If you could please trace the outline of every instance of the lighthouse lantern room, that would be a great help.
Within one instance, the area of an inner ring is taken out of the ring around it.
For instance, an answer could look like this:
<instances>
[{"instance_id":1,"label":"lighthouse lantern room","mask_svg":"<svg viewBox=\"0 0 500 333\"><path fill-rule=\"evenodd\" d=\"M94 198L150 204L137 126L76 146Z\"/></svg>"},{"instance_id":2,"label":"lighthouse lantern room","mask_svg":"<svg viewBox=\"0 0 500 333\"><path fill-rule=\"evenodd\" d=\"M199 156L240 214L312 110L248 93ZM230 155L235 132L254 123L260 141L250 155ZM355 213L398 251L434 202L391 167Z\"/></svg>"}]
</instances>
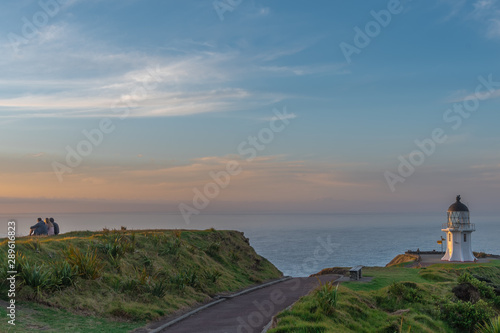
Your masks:
<instances>
[{"instance_id":1,"label":"lighthouse lantern room","mask_svg":"<svg viewBox=\"0 0 500 333\"><path fill-rule=\"evenodd\" d=\"M456 202L450 206L447 212L448 220L442 227L442 231L447 233L447 247L445 255L440 259L446 261L469 262L473 261L476 259L473 254L471 244L471 233L475 231L475 224L470 224L470 215L468 207L461 202L461 198L460 195L456 197Z\"/></svg>"}]
</instances>

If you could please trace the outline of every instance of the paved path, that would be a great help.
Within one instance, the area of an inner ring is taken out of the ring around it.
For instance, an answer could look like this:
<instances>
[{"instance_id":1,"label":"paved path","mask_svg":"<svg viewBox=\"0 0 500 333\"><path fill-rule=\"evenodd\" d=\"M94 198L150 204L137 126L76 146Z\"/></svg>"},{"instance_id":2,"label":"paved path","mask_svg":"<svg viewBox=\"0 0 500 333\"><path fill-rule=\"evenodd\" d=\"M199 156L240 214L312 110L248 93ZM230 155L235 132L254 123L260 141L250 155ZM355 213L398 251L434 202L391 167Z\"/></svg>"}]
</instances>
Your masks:
<instances>
[{"instance_id":1,"label":"paved path","mask_svg":"<svg viewBox=\"0 0 500 333\"><path fill-rule=\"evenodd\" d=\"M421 259L420 263L421 267L427 267L433 264L443 263L444 264L460 264L460 262L456 262L442 261L441 258L445 255L441 253L439 254L421 254ZM476 263L488 263L491 259L495 259L493 258L479 258ZM469 264L472 262L464 262Z\"/></svg>"},{"instance_id":2,"label":"paved path","mask_svg":"<svg viewBox=\"0 0 500 333\"><path fill-rule=\"evenodd\" d=\"M201 311L161 331L167 333L171 332L182 333L260 333L267 324L271 321L272 317L292 304L301 297L307 294L320 283L316 277L308 278L295 278L244 294L224 301ZM319 277L322 283L336 280L341 276L337 275L325 275Z\"/></svg>"}]
</instances>

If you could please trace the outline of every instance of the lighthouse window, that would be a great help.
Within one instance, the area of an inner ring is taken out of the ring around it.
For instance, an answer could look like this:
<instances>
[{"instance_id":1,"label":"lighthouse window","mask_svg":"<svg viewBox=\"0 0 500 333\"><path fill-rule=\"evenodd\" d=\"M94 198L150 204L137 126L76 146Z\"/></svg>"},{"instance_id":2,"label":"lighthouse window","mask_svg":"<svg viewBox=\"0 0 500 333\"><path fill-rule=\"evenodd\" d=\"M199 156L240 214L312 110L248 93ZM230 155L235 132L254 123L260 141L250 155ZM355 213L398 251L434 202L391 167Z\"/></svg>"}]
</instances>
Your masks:
<instances>
[{"instance_id":1,"label":"lighthouse window","mask_svg":"<svg viewBox=\"0 0 500 333\"><path fill-rule=\"evenodd\" d=\"M464 234L464 242L466 242L466 234Z\"/></svg>"}]
</instances>

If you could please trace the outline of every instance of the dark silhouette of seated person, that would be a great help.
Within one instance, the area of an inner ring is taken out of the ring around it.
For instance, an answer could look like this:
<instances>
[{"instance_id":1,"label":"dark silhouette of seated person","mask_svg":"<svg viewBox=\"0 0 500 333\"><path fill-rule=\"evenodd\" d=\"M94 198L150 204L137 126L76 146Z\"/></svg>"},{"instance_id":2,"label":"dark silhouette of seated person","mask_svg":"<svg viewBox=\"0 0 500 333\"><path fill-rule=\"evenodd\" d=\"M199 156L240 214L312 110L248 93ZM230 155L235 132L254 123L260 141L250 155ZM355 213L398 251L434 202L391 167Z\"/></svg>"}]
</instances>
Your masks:
<instances>
[{"instance_id":1,"label":"dark silhouette of seated person","mask_svg":"<svg viewBox=\"0 0 500 333\"><path fill-rule=\"evenodd\" d=\"M59 225L53 220L55 219L51 217L50 219L49 219L52 224L53 224L54 228L54 234L57 235L60 233Z\"/></svg>"},{"instance_id":2,"label":"dark silhouette of seated person","mask_svg":"<svg viewBox=\"0 0 500 333\"><path fill-rule=\"evenodd\" d=\"M48 235L48 228L47 226L41 218L38 218L38 223L33 226L30 227L30 236L33 235Z\"/></svg>"}]
</instances>

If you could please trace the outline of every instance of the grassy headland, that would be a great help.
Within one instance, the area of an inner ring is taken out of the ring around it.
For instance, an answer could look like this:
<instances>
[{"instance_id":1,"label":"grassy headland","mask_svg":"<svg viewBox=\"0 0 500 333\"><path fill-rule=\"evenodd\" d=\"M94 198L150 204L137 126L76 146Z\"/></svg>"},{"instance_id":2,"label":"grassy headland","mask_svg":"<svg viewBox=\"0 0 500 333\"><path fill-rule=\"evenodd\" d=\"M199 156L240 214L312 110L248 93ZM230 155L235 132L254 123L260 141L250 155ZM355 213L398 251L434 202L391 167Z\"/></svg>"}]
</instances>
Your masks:
<instances>
[{"instance_id":1,"label":"grassy headland","mask_svg":"<svg viewBox=\"0 0 500 333\"><path fill-rule=\"evenodd\" d=\"M75 232L49 237L23 237L16 240L17 259L16 328L11 331L25 331L42 329L48 332L70 331L75 332L124 332L143 325L148 321L186 309L209 300L214 295L238 290L263 281L281 277L282 273L264 258L258 255L241 232L233 231L218 231L211 229L206 231L178 230L158 230ZM0 253L5 260L0 262L0 270L4 275L7 270L7 239L0 242ZM6 300L7 290L6 276L1 276L0 297ZM5 306L0 307L0 316L6 318Z\"/></svg>"},{"instance_id":2,"label":"grassy headland","mask_svg":"<svg viewBox=\"0 0 500 333\"><path fill-rule=\"evenodd\" d=\"M341 284L337 290L329 286L322 286L300 300L290 309L283 312L277 316L277 325L268 333L295 332L448 332L472 332L484 322L500 314L500 260L493 260L489 263L479 264L438 264L423 268L410 268L397 266L385 267L365 267L362 275L374 278L369 282L346 282ZM328 306L325 307L325 300L335 300L327 302Z\"/></svg>"}]
</instances>

